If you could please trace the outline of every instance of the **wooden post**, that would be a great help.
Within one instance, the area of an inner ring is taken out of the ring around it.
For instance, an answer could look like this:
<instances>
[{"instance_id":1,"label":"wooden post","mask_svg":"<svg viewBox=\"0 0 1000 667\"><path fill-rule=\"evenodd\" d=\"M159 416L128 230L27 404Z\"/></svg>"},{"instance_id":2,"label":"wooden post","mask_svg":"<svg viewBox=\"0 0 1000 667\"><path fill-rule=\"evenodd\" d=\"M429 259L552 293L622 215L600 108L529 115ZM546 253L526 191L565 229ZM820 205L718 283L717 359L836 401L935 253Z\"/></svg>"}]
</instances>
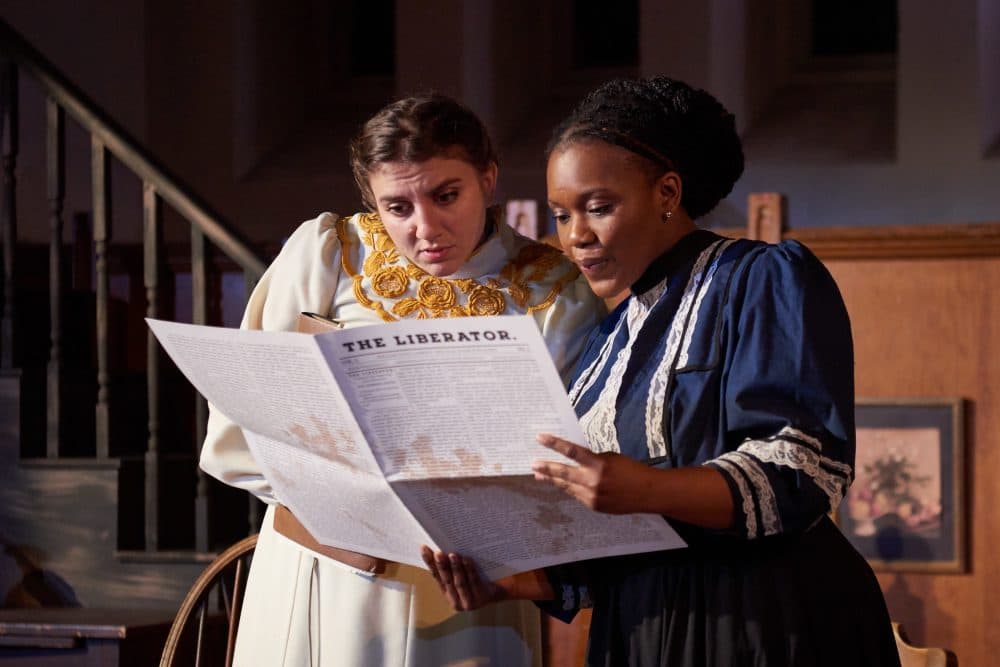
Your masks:
<instances>
[{"instance_id":1,"label":"wooden post","mask_svg":"<svg viewBox=\"0 0 1000 667\"><path fill-rule=\"evenodd\" d=\"M12 62L0 61L0 146L2 150L2 190L3 202L0 211L0 235L3 245L3 295L2 318L0 322L0 370L9 371L13 368L14 321L15 246L17 241L16 198L16 164L18 153L19 125L18 120L18 73L16 65Z\"/></svg>"},{"instance_id":2,"label":"wooden post","mask_svg":"<svg viewBox=\"0 0 1000 667\"><path fill-rule=\"evenodd\" d=\"M787 229L786 218L786 197L779 193L768 192L766 193L751 193L748 197L748 220L747 237L751 239L760 240L770 243L776 243L781 240L783 231Z\"/></svg>"},{"instance_id":3,"label":"wooden post","mask_svg":"<svg viewBox=\"0 0 1000 667\"><path fill-rule=\"evenodd\" d=\"M47 407L46 454L48 458L58 458L60 451L62 417L61 413L62 379L61 317L63 290L61 263L63 223L62 215L65 186L65 133L63 108L50 97L47 101L46 165L47 181L47 196L50 212L50 245L49 252L50 294L50 352L47 370L47 390L46 399Z\"/></svg>"},{"instance_id":4,"label":"wooden post","mask_svg":"<svg viewBox=\"0 0 1000 667\"><path fill-rule=\"evenodd\" d=\"M158 439L159 433L159 346L151 330L147 330L148 443L145 460L145 551L156 551L159 546L159 489L160 455ZM158 318L158 288L160 268L161 202L154 185L147 181L143 188L144 254L144 284L147 300L147 317Z\"/></svg>"},{"instance_id":5,"label":"wooden post","mask_svg":"<svg viewBox=\"0 0 1000 667\"><path fill-rule=\"evenodd\" d=\"M110 406L109 337L109 302L108 247L111 234L111 181L109 165L109 153L103 141L92 135L91 146L92 193L96 283L96 340L98 393L95 407L96 441L96 454L98 458L107 458L110 454Z\"/></svg>"},{"instance_id":6,"label":"wooden post","mask_svg":"<svg viewBox=\"0 0 1000 667\"><path fill-rule=\"evenodd\" d=\"M198 464L202 446L206 432L207 418L207 403L200 393L195 392L195 444L197 479L195 506L195 549L200 552L207 552L210 547L210 503L207 477ZM191 225L192 318L194 323L203 325L207 323L207 292L206 245L204 235L196 225Z\"/></svg>"}]
</instances>

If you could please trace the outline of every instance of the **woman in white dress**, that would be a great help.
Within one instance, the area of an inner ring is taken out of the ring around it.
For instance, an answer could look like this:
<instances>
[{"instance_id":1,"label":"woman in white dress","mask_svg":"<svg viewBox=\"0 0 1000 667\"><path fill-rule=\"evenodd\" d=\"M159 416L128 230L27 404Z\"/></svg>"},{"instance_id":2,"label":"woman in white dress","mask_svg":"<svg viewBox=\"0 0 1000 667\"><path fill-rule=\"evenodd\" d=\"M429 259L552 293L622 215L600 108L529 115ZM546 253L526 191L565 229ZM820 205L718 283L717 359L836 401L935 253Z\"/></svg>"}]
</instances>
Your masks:
<instances>
[{"instance_id":1,"label":"woman in white dress","mask_svg":"<svg viewBox=\"0 0 1000 667\"><path fill-rule=\"evenodd\" d=\"M434 95L397 100L369 119L351 145L351 166L368 212L342 218L327 212L298 226L251 295L241 327L250 329L295 330L300 312L317 312L351 327L406 318L523 314L534 316L560 372L567 378L589 332L605 312L576 269L559 251L516 234L489 206L497 180L497 159L484 126L472 112L448 97ZM250 574L236 646L236 665L343 665L541 665L539 614L531 603L509 602L468 614L455 613L442 598L432 577L425 570L319 546L282 505L250 453L239 428L213 409L201 458L201 469L226 483L249 491L268 504Z\"/></svg>"}]
</instances>

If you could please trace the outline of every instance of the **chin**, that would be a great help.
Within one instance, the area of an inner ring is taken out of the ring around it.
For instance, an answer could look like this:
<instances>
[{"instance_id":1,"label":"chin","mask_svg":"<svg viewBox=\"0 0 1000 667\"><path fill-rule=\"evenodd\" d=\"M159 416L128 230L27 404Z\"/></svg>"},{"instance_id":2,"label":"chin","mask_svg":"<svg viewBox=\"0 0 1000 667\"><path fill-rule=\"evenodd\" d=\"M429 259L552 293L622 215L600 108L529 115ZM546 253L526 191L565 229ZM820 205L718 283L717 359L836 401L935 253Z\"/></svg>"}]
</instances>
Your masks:
<instances>
[{"instance_id":1,"label":"chin","mask_svg":"<svg viewBox=\"0 0 1000 667\"><path fill-rule=\"evenodd\" d=\"M602 299L610 299L628 291L628 286L620 284L618 281L602 280L592 282L588 281L591 291L598 297Z\"/></svg>"},{"instance_id":2,"label":"chin","mask_svg":"<svg viewBox=\"0 0 1000 667\"><path fill-rule=\"evenodd\" d=\"M440 264L423 264L419 265L426 273L434 277L443 278L447 277L457 272L461 268L461 264L454 266L450 263L444 263Z\"/></svg>"}]
</instances>

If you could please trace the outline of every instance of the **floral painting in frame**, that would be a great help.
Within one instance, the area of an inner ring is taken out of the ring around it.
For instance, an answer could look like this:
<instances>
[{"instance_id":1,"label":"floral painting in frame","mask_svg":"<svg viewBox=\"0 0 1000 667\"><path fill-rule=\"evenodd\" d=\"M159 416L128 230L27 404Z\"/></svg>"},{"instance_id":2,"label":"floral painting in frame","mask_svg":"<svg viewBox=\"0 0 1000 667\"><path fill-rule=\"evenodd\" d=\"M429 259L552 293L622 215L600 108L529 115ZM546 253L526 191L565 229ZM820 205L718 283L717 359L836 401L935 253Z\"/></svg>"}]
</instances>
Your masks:
<instances>
[{"instance_id":1,"label":"floral painting in frame","mask_svg":"<svg viewBox=\"0 0 1000 667\"><path fill-rule=\"evenodd\" d=\"M877 571L907 571L960 572L965 569L964 402L957 398L936 399L859 399L856 405L857 447L855 461L855 480L838 510L837 519L841 530Z\"/></svg>"}]
</instances>

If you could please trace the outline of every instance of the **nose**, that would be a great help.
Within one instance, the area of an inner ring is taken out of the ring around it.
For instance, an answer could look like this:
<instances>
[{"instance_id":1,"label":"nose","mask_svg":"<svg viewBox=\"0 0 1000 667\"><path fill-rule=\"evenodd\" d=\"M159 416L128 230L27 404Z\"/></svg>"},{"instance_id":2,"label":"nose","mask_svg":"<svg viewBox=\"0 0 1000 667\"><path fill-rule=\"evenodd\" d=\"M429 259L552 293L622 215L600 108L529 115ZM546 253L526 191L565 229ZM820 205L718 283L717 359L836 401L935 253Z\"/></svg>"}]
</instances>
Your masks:
<instances>
[{"instance_id":1,"label":"nose","mask_svg":"<svg viewBox=\"0 0 1000 667\"><path fill-rule=\"evenodd\" d=\"M435 212L424 209L416 211L412 221L414 234L419 240L428 241L432 241L439 237L444 230L441 218Z\"/></svg>"},{"instance_id":2,"label":"nose","mask_svg":"<svg viewBox=\"0 0 1000 667\"><path fill-rule=\"evenodd\" d=\"M563 225L559 227L560 242L564 247L575 246L584 246L593 242L596 238L590 226L586 216L581 214L572 214L569 220Z\"/></svg>"}]
</instances>

